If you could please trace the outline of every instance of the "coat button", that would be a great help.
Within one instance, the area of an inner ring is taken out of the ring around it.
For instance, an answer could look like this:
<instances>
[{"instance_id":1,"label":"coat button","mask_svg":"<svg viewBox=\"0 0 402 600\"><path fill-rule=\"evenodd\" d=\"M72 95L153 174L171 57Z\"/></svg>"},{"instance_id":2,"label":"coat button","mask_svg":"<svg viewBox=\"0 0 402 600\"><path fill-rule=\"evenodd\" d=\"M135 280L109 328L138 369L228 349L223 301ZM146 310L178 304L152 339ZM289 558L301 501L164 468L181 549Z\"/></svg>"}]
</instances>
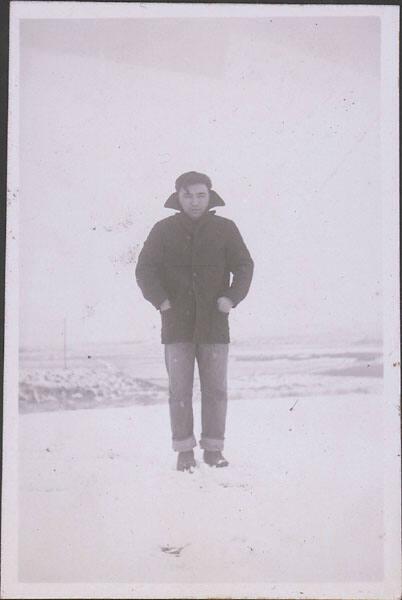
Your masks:
<instances>
[{"instance_id":1,"label":"coat button","mask_svg":"<svg viewBox=\"0 0 402 600\"><path fill-rule=\"evenodd\" d=\"M195 272L193 272L193 276L194 278L197 277L197 273Z\"/></svg>"}]
</instances>

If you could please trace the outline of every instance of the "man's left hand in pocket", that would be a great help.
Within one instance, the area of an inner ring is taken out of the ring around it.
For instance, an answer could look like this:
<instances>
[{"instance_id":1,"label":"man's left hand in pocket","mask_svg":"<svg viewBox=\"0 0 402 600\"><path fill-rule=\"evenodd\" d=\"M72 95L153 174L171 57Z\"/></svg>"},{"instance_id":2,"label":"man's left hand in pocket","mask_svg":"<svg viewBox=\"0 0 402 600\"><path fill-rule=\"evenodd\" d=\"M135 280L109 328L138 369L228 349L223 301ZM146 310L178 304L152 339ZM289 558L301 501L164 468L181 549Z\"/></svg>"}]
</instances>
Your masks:
<instances>
[{"instance_id":1,"label":"man's left hand in pocket","mask_svg":"<svg viewBox=\"0 0 402 600\"><path fill-rule=\"evenodd\" d=\"M232 300L226 297L221 297L217 299L218 310L221 312L225 313L229 313L233 306L233 304Z\"/></svg>"}]
</instances>

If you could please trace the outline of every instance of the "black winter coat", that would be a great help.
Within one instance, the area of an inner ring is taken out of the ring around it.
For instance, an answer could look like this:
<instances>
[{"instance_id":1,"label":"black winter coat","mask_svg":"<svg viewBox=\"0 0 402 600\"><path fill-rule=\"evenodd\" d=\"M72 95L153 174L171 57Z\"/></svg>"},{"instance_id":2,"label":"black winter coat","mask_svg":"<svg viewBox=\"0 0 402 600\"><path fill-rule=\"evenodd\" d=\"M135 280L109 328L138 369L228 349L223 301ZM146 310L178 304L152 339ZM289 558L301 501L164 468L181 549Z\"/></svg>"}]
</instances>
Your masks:
<instances>
[{"instance_id":1,"label":"black winter coat","mask_svg":"<svg viewBox=\"0 0 402 600\"><path fill-rule=\"evenodd\" d=\"M253 275L253 261L236 225L231 220L215 215L214 211L210 211L194 222L182 212L157 222L151 231L139 255L136 271L136 278L145 298L158 309L165 299L169 299L172 308L161 312L162 324L162 343L190 342L207 343L226 343L230 341L229 335L228 314L218 311L217 299L222 296L230 298L235 306L247 295Z\"/></svg>"}]
</instances>

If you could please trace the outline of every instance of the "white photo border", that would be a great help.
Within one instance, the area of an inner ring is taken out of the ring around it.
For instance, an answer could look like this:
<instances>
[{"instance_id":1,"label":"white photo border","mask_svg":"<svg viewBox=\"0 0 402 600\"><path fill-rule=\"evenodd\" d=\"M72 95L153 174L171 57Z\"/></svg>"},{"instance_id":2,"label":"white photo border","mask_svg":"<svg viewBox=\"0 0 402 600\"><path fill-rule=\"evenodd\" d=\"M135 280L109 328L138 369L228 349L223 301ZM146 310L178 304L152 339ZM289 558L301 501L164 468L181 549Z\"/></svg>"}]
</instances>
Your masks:
<instances>
[{"instance_id":1,"label":"white photo border","mask_svg":"<svg viewBox=\"0 0 402 600\"><path fill-rule=\"evenodd\" d=\"M310 5L172 4L48 2L19 2L10 3L10 53L8 159L5 325L3 470L1 596L5 598L138 598L207 597L317 598L382 600L399 598L401 577L400 400L399 261L399 178L398 61L399 7L384 5ZM151 584L19 583L18 578L18 510L18 368L18 256L19 142L19 24L21 19L150 18L203 17L263 17L332 16L379 17L381 21L381 134L383 226L384 408L387 437L384 463L385 537L385 576L382 582L275 584L270 583L240 584Z\"/></svg>"}]
</instances>

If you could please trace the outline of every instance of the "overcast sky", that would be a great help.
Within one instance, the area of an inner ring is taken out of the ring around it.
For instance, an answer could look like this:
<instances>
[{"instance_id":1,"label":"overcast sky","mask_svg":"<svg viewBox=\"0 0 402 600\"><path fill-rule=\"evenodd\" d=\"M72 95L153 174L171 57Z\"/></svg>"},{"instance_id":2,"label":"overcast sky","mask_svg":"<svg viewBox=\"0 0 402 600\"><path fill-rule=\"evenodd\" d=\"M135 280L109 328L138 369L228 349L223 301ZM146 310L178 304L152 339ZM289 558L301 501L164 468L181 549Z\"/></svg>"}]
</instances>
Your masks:
<instances>
[{"instance_id":1,"label":"overcast sky","mask_svg":"<svg viewBox=\"0 0 402 600\"><path fill-rule=\"evenodd\" d=\"M68 340L71 345L79 341L123 341L159 338L159 313L143 299L134 279L135 259L152 224L172 213L162 206L179 174L190 169L208 173L226 205L217 212L236 221L255 260L255 276L249 296L231 314L232 336L236 340L253 336L336 335L341 332L354 337L381 336L381 209L379 129L380 31L377 18L293 18L253 19L145 19L25 20L21 27L20 70L20 332L23 345L58 344L62 338L63 318L67 320Z\"/></svg>"}]
</instances>

